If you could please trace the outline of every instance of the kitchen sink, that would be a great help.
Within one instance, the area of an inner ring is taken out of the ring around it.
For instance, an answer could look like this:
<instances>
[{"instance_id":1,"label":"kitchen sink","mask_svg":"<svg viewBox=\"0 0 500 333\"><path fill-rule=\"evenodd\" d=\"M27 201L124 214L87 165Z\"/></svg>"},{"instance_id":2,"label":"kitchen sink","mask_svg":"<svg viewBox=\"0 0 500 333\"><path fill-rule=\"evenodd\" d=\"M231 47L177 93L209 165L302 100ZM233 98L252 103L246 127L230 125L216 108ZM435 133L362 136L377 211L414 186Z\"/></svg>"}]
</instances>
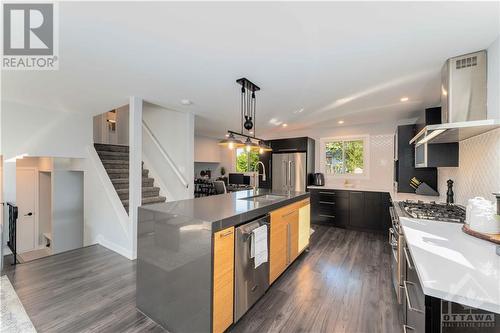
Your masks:
<instances>
[{"instance_id":1,"label":"kitchen sink","mask_svg":"<svg viewBox=\"0 0 500 333\"><path fill-rule=\"evenodd\" d=\"M283 195L282 195L262 194L264 195L259 195L242 198L238 199L240 200L244 200L260 202L266 202L279 200L287 197Z\"/></svg>"}]
</instances>

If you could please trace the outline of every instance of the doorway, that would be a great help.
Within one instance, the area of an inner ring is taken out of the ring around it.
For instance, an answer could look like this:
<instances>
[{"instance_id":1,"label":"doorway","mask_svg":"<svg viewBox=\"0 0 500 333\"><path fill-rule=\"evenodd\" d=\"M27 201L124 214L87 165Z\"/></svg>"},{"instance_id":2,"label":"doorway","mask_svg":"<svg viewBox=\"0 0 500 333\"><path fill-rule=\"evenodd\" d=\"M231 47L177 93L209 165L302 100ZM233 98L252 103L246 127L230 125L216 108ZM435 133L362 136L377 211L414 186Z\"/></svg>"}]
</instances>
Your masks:
<instances>
[{"instance_id":1,"label":"doorway","mask_svg":"<svg viewBox=\"0 0 500 333\"><path fill-rule=\"evenodd\" d=\"M37 248L38 222L37 220L38 216L37 194L38 190L37 169L29 167L18 167L16 171L16 203L18 207L17 235L16 240L18 253L21 253L35 250Z\"/></svg>"}]
</instances>

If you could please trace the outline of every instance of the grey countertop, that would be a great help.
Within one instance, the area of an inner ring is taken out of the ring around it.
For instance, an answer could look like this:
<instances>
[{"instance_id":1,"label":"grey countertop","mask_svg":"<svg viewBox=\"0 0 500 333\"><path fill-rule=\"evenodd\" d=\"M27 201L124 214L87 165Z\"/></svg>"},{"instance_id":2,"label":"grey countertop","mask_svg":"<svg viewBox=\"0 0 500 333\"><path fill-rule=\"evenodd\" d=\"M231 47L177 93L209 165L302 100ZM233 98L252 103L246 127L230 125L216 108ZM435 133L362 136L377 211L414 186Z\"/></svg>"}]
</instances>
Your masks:
<instances>
[{"instance_id":1,"label":"grey countertop","mask_svg":"<svg viewBox=\"0 0 500 333\"><path fill-rule=\"evenodd\" d=\"M309 197L309 193L305 192L287 192L276 190L258 189L230 193L205 197L141 206L141 210L153 212L172 214L182 219L173 219L178 221L192 219L211 224L212 233L253 219L279 208L299 200ZM241 200L244 198L266 194L284 196L279 199L271 201Z\"/></svg>"}]
</instances>

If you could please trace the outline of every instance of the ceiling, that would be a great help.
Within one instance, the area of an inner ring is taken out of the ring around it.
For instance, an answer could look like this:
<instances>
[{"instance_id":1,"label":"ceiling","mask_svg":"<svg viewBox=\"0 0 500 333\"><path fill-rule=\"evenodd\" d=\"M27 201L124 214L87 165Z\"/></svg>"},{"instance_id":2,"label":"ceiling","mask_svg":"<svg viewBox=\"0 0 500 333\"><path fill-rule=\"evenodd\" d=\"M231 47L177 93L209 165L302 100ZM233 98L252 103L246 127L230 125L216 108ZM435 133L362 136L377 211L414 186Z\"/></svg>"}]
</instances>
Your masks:
<instances>
[{"instance_id":1,"label":"ceiling","mask_svg":"<svg viewBox=\"0 0 500 333\"><path fill-rule=\"evenodd\" d=\"M235 79L246 77L262 88L257 94L257 135L264 136L271 133L338 126L338 120L344 120L344 126L406 119L415 115L415 111L439 104L440 67L448 57L487 48L500 33L500 15L499 2L407 2L263 3L213 3L61 2L60 7L59 52L60 67L58 71L2 72L2 93L5 100L70 111L96 114L127 103L129 95L141 96L147 101L180 111L190 111L196 113L196 133L211 136L222 136L226 129L239 129L239 89ZM194 104L186 106L181 104L181 99L190 99ZM406 103L399 100L402 96L410 98Z\"/></svg>"}]
</instances>

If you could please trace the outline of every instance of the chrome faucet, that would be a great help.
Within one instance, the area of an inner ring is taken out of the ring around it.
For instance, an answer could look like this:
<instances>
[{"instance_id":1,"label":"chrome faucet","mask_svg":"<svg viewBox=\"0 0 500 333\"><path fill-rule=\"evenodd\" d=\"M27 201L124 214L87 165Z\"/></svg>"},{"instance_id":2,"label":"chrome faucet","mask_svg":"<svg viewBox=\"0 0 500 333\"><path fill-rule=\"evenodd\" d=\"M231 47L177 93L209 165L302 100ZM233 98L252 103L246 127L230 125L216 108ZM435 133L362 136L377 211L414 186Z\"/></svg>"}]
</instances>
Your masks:
<instances>
[{"instance_id":1,"label":"chrome faucet","mask_svg":"<svg viewBox=\"0 0 500 333\"><path fill-rule=\"evenodd\" d=\"M255 174L254 175L254 189L256 189L257 185L257 179L259 175L262 175L262 181L266 181L266 171L264 163L262 161L258 161L255 165L254 170ZM263 173L261 174L259 174L259 167L258 169L259 164L262 165Z\"/></svg>"}]
</instances>

